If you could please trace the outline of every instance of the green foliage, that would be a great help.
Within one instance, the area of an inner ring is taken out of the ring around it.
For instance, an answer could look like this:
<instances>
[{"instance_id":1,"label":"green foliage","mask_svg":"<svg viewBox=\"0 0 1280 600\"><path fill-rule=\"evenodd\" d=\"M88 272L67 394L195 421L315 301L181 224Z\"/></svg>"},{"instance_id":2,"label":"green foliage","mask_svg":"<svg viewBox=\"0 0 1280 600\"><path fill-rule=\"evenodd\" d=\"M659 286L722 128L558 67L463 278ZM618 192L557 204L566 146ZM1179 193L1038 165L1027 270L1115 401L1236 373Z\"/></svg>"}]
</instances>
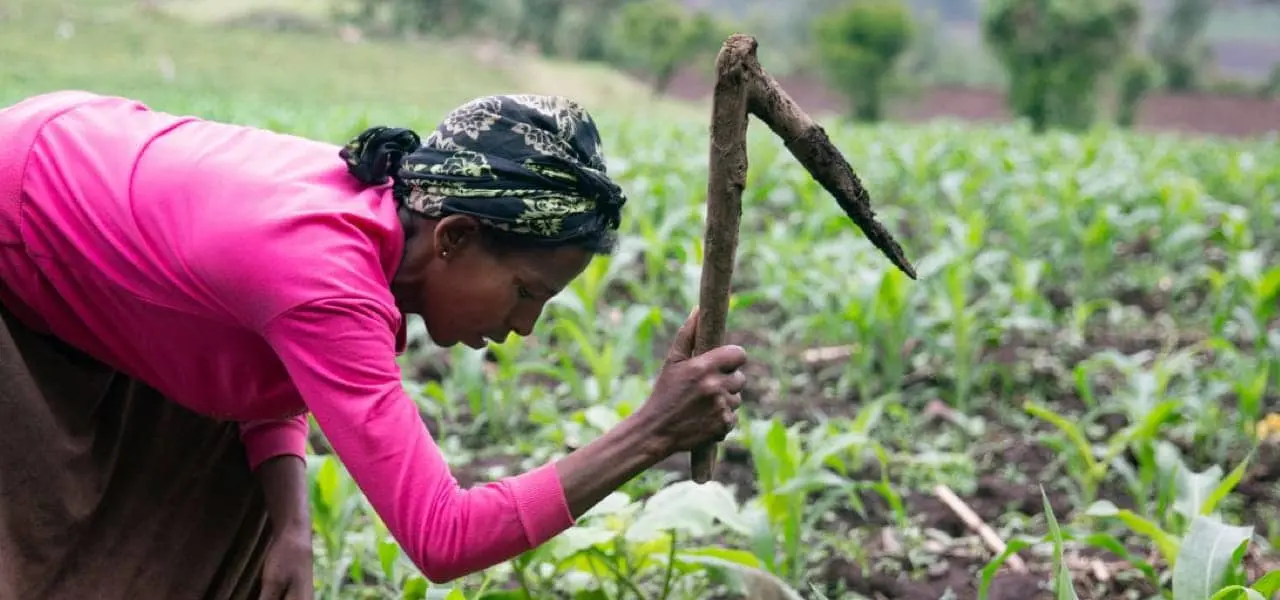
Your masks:
<instances>
[{"instance_id":1,"label":"green foliage","mask_svg":"<svg viewBox=\"0 0 1280 600\"><path fill-rule=\"evenodd\" d=\"M766 132L754 136L730 329L754 336L763 382L729 443L751 458L731 501L717 484L704 490L659 473L635 481L586 521L546 547L457 584L470 597L503 597L485 582L510 582L542 594L695 598L762 583L792 591L808 589L833 555L867 570L898 558L870 554L860 540L891 527L917 559L928 544L913 541L913 496L941 481L967 494L977 469L998 469L982 458L1022 439L1046 447L1055 461L1040 474L1048 495L1070 508L1051 537L1063 544L1053 573L1064 598L1085 574L1066 568L1067 558L1086 548L1128 565L1117 577L1162 589L1171 600L1191 588L1219 592L1231 585L1264 586L1266 581L1241 582L1240 527L1264 527L1256 512L1242 518L1236 492L1251 463L1255 427L1275 405L1280 382L1280 261L1280 215L1269 199L1280 182L1276 145L1260 142L1187 141L1100 130L1085 136L1059 133L1037 136L1018 128L973 129L949 126L848 128L826 127L871 184L879 211L895 229L919 232L908 239L921 271L920 281L901 281L846 224L835 206ZM603 433L642 403L662 342L696 298L706 149L695 122L620 121L605 113L600 118L624 185L647 203L623 224L623 246L614 257L601 258L551 306L534 343L511 341L499 348L496 369L486 370L470 349L442 352L451 365L422 407L451 425L442 438L453 465L485 464L482 452L521 456L491 478L552 458ZM955 427L921 433L923 402L938 397L964 415ZM806 362L793 350L853 343L848 355L823 370ZM1125 351L1100 340L1131 337L1155 329L1173 341ZM1004 526L1016 551L1041 543L1028 525L1009 514ZM1148 317L1125 296L1133 290L1169 298L1159 315ZM858 398L853 416L818 407L817 397ZM1225 551L1207 563L1191 554L1216 542ZM347 555L374 562L376 547L348 546ZM903 392L901 382L923 372L932 384ZM1005 408L1025 396L1029 426ZM1015 359L1000 362L992 355L1016 340ZM369 526L345 524L352 539L368 539ZM852 526L834 516L843 512L878 523ZM1042 468L1029 460L1006 466L1018 472ZM543 371L529 384L516 366ZM1208 337L1199 342L1173 339L1194 331ZM997 426L1013 437L988 438Z\"/></svg>"},{"instance_id":2,"label":"green foliage","mask_svg":"<svg viewBox=\"0 0 1280 600\"><path fill-rule=\"evenodd\" d=\"M568 0L328 0L336 3L341 21L353 23L371 31L389 31L400 34L410 33L450 39L491 38L500 40L517 51L530 50L546 57L565 57L599 62L606 59L613 25L621 8L639 0L594 0L587 2Z\"/></svg>"},{"instance_id":3,"label":"green foliage","mask_svg":"<svg viewBox=\"0 0 1280 600\"><path fill-rule=\"evenodd\" d=\"M1125 127L1132 127L1136 121L1138 108L1142 99L1154 86L1156 79L1156 69L1149 59L1139 56L1131 56L1125 62L1122 68L1116 120L1118 125Z\"/></svg>"},{"instance_id":4,"label":"green foliage","mask_svg":"<svg viewBox=\"0 0 1280 600\"><path fill-rule=\"evenodd\" d=\"M983 37L1007 70L1009 77L1009 104L1015 114L1028 120L1035 131L1041 132L1050 127L1081 129L1091 125L1096 116L1100 84L1129 52L1138 27L1141 6L1138 0L985 0L982 27Z\"/></svg>"},{"instance_id":5,"label":"green foliage","mask_svg":"<svg viewBox=\"0 0 1280 600\"><path fill-rule=\"evenodd\" d=\"M909 7L900 0L860 0L842 5L815 20L816 49L828 81L851 101L853 115L861 121L876 121L882 117L885 98L898 58L911 46L913 31L912 19Z\"/></svg>"},{"instance_id":6,"label":"green foliage","mask_svg":"<svg viewBox=\"0 0 1280 600\"><path fill-rule=\"evenodd\" d=\"M1272 67L1268 77L1262 84L1259 89L1259 96L1265 98L1273 98L1280 94L1280 62Z\"/></svg>"},{"instance_id":7,"label":"green foliage","mask_svg":"<svg viewBox=\"0 0 1280 600\"><path fill-rule=\"evenodd\" d=\"M1066 532L1059 526L1048 496L1042 489L1049 538L1053 545L1053 566L1052 585L1057 599L1064 600L1078 599L1076 585L1064 559L1064 547L1068 541L1083 541L1104 551L1120 551L1132 563L1141 566L1159 592L1158 597L1168 600L1270 600L1280 589L1280 570L1273 570L1250 582L1245 572L1244 556L1252 540L1253 528L1234 526L1208 515L1214 509L1207 503L1202 514L1192 515L1183 535L1173 535L1160 529L1156 524L1109 504L1091 509L1092 516L1118 518L1139 534L1150 537L1174 566L1168 578L1158 576L1151 565L1124 552L1120 540L1107 534L1084 534L1078 527ZM987 600L993 575L1012 553L1030 547L1033 541L1023 538L1014 540L1007 551L994 559L983 569L978 599Z\"/></svg>"},{"instance_id":8,"label":"green foliage","mask_svg":"<svg viewBox=\"0 0 1280 600\"><path fill-rule=\"evenodd\" d=\"M491 13L491 2L484 0L345 0L344 12L347 19L365 27L387 28L397 33L411 33L426 34L443 37L453 37L471 32Z\"/></svg>"},{"instance_id":9,"label":"green foliage","mask_svg":"<svg viewBox=\"0 0 1280 600\"><path fill-rule=\"evenodd\" d=\"M518 46L531 42L543 55L553 56L558 54L561 21L567 4L564 0L521 0L519 17L512 44Z\"/></svg>"},{"instance_id":10,"label":"green foliage","mask_svg":"<svg viewBox=\"0 0 1280 600\"><path fill-rule=\"evenodd\" d=\"M689 10L678 0L643 0L625 5L614 24L614 55L620 64L639 68L652 77L653 90L658 94L664 93L679 69L695 62L711 62L728 32L709 13Z\"/></svg>"},{"instance_id":11,"label":"green foliage","mask_svg":"<svg viewBox=\"0 0 1280 600\"><path fill-rule=\"evenodd\" d=\"M615 57L611 54L614 43L614 27L622 8L642 0L590 0L592 1L571 2L566 10L561 27L567 54L579 60L588 61L611 62Z\"/></svg>"},{"instance_id":12,"label":"green foliage","mask_svg":"<svg viewBox=\"0 0 1280 600\"><path fill-rule=\"evenodd\" d=\"M448 585L432 586L414 569L316 429L308 463L318 599L384 598L467 600L537 597L603 598L855 597L834 573L901 580L962 582L989 592L1008 553L991 557L973 536L941 536L927 511L933 486L946 484L971 503L1042 486L1045 502L1003 502L983 518L1063 597L1148 598L1273 599L1280 577L1257 567L1273 564L1280 514L1256 472L1275 460L1280 414L1280 147L1271 140L1205 140L1108 129L1035 135L1029 128L822 124L869 187L878 216L903 242L921 274L915 282L890 268L767 128L754 126L728 332L752 354L744 408L713 485L690 485L683 456L629 482L571 528L541 548ZM546 463L597 438L644 402L669 337L698 299L707 172L706 117L610 101L591 99L615 175L631 196L616 255L599 258L551 303L531 338L510 340L485 352L424 346L404 356L405 384L461 482L488 482ZM2 99L69 85L141 96L160 110L206 116L337 143L377 121L430 128L446 108L477 93L535 87L532 81L485 69L448 46L349 44L303 37L204 31L175 23L64 15L31 0L21 21L0 21ZM1087 595L1096 582L1071 560L1086 552L1109 563L1111 588ZM554 70L553 86L579 97L595 92L566 81L581 70ZM426 51L449 66L438 70L393 58ZM178 67L172 79L155 67L166 54ZM253 44L256 62L224 50ZM419 321L410 320L411 343L425 343Z\"/></svg>"}]
</instances>

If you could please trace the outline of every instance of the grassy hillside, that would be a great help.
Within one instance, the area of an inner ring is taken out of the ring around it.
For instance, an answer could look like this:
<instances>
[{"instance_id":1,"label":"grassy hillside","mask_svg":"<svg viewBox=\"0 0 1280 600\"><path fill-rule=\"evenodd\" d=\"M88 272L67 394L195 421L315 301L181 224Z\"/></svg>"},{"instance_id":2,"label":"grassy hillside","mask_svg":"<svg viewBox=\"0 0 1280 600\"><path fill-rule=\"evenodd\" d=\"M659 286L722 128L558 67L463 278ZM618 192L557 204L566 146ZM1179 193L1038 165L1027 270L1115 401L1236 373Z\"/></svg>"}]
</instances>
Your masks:
<instances>
[{"instance_id":1,"label":"grassy hillside","mask_svg":"<svg viewBox=\"0 0 1280 600\"><path fill-rule=\"evenodd\" d=\"M162 108L179 106L208 116L252 124L271 124L300 109L326 115L327 135L342 135L365 119L429 126L451 107L478 95L506 92L560 93L579 99L594 111L624 117L636 113L675 115L689 114L687 107L669 101L653 102L644 84L607 69L519 57L478 45L450 45L434 42L343 41L340 37L211 27L165 12L141 10L138 3L119 0L8 0L0 6L0 101L6 104L32 94L68 87L132 96ZM217 3L180 3L191 12L177 14L219 20L232 16L233 2L216 11Z\"/></svg>"},{"instance_id":2,"label":"grassy hillside","mask_svg":"<svg viewBox=\"0 0 1280 600\"><path fill-rule=\"evenodd\" d=\"M319 20L328 19L333 2L329 0L162 0L157 4L164 12L198 23L215 24L233 21L252 13L282 13L295 15L305 18Z\"/></svg>"}]
</instances>

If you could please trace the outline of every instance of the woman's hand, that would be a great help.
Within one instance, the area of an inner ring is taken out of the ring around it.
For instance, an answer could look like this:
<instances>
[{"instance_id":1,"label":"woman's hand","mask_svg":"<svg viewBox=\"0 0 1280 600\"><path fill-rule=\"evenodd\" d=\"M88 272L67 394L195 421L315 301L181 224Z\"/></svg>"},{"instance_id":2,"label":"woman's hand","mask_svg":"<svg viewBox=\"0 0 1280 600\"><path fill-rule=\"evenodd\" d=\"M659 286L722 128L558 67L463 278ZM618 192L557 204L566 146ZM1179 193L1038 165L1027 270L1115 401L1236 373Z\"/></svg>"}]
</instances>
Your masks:
<instances>
[{"instance_id":1,"label":"woman's hand","mask_svg":"<svg viewBox=\"0 0 1280 600\"><path fill-rule=\"evenodd\" d=\"M741 404L740 393L745 386L747 376L740 370L747 362L746 351L737 345L724 345L693 357L695 335L700 310L695 310L680 329L666 356L665 362L648 401L636 413L647 431L661 441L668 453L688 451L710 442L721 442L737 424L736 410Z\"/></svg>"},{"instance_id":2,"label":"woman's hand","mask_svg":"<svg viewBox=\"0 0 1280 600\"><path fill-rule=\"evenodd\" d=\"M558 461L556 466L571 514L576 519L628 480L677 452L688 451L705 443L723 440L737 423L736 410L741 403L739 394L745 386L746 377L740 370L748 360L745 351L737 346L725 345L693 358L694 340L699 312L695 311L678 332L647 402L618 425L583 447Z\"/></svg>"},{"instance_id":3,"label":"woman's hand","mask_svg":"<svg viewBox=\"0 0 1280 600\"><path fill-rule=\"evenodd\" d=\"M262 590L259 600L310 600L314 598L313 558L312 533L310 527L295 526L276 531L267 549L262 574Z\"/></svg>"}]
</instances>

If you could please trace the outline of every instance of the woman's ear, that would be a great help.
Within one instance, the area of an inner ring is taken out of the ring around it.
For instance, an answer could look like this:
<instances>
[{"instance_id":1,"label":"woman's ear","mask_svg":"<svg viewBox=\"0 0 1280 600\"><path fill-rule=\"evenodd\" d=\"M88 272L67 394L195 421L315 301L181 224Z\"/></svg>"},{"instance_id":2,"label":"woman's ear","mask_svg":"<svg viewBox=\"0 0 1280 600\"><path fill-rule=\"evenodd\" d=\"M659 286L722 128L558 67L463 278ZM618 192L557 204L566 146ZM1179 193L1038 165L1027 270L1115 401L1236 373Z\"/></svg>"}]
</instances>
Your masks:
<instances>
[{"instance_id":1,"label":"woman's ear","mask_svg":"<svg viewBox=\"0 0 1280 600\"><path fill-rule=\"evenodd\" d=\"M446 259L452 258L465 250L476 246L480 233L480 223L473 218L465 215L450 215L441 219L434 227L434 248L440 257Z\"/></svg>"}]
</instances>

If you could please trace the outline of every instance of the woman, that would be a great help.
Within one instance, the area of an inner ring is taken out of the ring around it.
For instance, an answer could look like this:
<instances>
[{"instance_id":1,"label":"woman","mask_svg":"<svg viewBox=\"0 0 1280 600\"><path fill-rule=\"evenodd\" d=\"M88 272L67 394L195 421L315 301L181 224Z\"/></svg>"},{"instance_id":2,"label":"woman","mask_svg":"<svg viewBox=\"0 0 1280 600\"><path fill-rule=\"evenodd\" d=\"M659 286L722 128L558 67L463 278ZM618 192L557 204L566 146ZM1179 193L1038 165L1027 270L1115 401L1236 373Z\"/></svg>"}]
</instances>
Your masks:
<instances>
[{"instance_id":1,"label":"woman","mask_svg":"<svg viewBox=\"0 0 1280 600\"><path fill-rule=\"evenodd\" d=\"M288 135L157 112L128 99L71 91L37 96L0 111L0 381L0 598L308 598L312 592L310 529L304 468L308 415L312 415L345 466L409 557L432 581L443 582L505 561L550 539L621 484L668 456L723 437L734 426L746 357L741 347L725 346L691 359L696 310L682 327L644 407L590 445L532 471L468 490L461 490L403 387L395 356L404 350L404 315L419 315L435 343L482 348L486 341L530 334L546 303L612 243L626 197L607 176L596 127L584 109L558 96L498 96L479 99L454 110L424 142L410 130L374 127L341 148Z\"/></svg>"}]
</instances>

